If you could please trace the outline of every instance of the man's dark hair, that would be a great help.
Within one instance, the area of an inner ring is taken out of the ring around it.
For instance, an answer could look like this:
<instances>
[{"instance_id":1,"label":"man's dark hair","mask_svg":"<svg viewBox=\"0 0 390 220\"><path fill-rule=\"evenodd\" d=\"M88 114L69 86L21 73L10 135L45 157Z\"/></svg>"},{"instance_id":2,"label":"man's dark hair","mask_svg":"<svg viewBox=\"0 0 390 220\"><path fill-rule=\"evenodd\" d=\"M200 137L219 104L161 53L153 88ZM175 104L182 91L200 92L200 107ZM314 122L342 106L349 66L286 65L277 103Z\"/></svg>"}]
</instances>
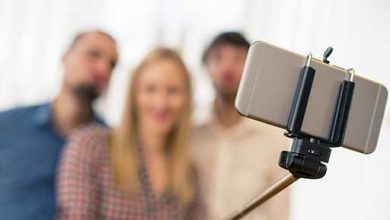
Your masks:
<instances>
[{"instance_id":1,"label":"man's dark hair","mask_svg":"<svg viewBox=\"0 0 390 220\"><path fill-rule=\"evenodd\" d=\"M203 64L206 64L207 62L208 57L211 51L218 46L223 45L230 45L244 48L249 49L250 45L248 41L241 33L237 32L223 32L215 37L214 39L209 45L206 49L203 54L202 60Z\"/></svg>"},{"instance_id":2,"label":"man's dark hair","mask_svg":"<svg viewBox=\"0 0 390 220\"><path fill-rule=\"evenodd\" d=\"M72 40L70 44L69 49L72 49L83 37L88 35L91 34L100 34L105 36L112 40L114 43L116 42L114 38L108 33L102 30L96 29L98 30L91 30L80 32L76 35L75 36Z\"/></svg>"}]
</instances>

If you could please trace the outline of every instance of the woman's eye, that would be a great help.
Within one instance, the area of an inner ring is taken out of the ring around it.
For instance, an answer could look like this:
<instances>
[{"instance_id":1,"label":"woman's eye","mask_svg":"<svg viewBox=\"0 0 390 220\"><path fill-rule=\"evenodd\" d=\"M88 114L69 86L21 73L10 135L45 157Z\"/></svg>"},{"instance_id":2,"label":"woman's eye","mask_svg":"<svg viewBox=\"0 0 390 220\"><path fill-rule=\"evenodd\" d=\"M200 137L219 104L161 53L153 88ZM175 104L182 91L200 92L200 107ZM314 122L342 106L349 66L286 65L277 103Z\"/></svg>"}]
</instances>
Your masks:
<instances>
[{"instance_id":1,"label":"woman's eye","mask_svg":"<svg viewBox=\"0 0 390 220\"><path fill-rule=\"evenodd\" d=\"M173 88L168 88L167 91L168 94L173 95L178 94L180 91L180 89L176 87L171 87Z\"/></svg>"},{"instance_id":2,"label":"woman's eye","mask_svg":"<svg viewBox=\"0 0 390 220\"><path fill-rule=\"evenodd\" d=\"M150 85L148 87L147 85L144 89L145 92L148 93L154 93L156 90L156 86Z\"/></svg>"}]
</instances>

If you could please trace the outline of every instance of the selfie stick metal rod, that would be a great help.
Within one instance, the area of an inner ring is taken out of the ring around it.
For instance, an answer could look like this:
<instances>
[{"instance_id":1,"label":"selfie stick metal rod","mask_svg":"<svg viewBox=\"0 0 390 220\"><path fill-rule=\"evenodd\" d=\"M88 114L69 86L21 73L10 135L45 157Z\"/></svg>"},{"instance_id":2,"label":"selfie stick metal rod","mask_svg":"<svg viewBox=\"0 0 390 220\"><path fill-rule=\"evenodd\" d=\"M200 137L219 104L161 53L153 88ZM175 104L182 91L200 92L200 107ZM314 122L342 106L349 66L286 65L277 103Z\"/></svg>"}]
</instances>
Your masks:
<instances>
[{"instance_id":1,"label":"selfie stick metal rod","mask_svg":"<svg viewBox=\"0 0 390 220\"><path fill-rule=\"evenodd\" d=\"M240 219L242 218L248 214L253 210L260 206L274 196L288 187L300 178L295 178L292 174L288 174L280 180L270 187L264 192L262 194L255 198L246 205L244 205L242 209L238 210L227 219L234 220Z\"/></svg>"}]
</instances>

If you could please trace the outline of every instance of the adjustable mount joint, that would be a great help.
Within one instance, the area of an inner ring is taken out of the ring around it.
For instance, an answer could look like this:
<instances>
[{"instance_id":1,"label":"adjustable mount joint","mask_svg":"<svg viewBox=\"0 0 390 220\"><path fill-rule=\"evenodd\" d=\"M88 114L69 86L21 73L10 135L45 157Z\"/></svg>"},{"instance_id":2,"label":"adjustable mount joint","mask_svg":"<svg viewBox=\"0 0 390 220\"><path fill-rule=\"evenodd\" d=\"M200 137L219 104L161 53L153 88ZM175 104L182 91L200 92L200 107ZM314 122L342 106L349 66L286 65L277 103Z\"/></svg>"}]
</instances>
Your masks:
<instances>
[{"instance_id":1,"label":"adjustable mount joint","mask_svg":"<svg viewBox=\"0 0 390 220\"><path fill-rule=\"evenodd\" d=\"M318 179L323 177L326 173L327 169L326 165L322 162L328 163L331 153L331 149L325 145L319 144L306 139L302 139L294 137L292 146L291 151L285 151L281 152L279 162L279 166L290 171L291 174L296 178Z\"/></svg>"}]
</instances>

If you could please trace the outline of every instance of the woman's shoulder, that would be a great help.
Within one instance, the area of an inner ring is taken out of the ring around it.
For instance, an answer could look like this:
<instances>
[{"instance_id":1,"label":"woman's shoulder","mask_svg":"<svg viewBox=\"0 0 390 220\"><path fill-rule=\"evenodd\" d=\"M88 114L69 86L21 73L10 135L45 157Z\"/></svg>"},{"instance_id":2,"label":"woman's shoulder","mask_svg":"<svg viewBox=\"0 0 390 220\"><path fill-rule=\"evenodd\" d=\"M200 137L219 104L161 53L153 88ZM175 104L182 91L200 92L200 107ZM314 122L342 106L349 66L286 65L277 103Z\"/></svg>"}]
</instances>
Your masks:
<instances>
[{"instance_id":1,"label":"woman's shoulder","mask_svg":"<svg viewBox=\"0 0 390 220\"><path fill-rule=\"evenodd\" d=\"M78 154L86 154L90 156L103 153L108 146L109 139L109 135L112 130L102 125L94 124L89 125L81 126L73 131L70 136L67 143L65 151L75 152Z\"/></svg>"},{"instance_id":2,"label":"woman's shoulder","mask_svg":"<svg viewBox=\"0 0 390 220\"><path fill-rule=\"evenodd\" d=\"M110 134L111 129L105 126L95 123L92 124L79 126L71 132L70 138L78 137L91 138L96 138L100 139L108 137L109 132Z\"/></svg>"},{"instance_id":3,"label":"woman's shoulder","mask_svg":"<svg viewBox=\"0 0 390 220\"><path fill-rule=\"evenodd\" d=\"M111 129L108 128L104 126L94 123L92 124L79 126L73 130L69 137L69 143L70 141L81 140L97 140L95 139L102 140L107 139L111 130Z\"/></svg>"}]
</instances>

